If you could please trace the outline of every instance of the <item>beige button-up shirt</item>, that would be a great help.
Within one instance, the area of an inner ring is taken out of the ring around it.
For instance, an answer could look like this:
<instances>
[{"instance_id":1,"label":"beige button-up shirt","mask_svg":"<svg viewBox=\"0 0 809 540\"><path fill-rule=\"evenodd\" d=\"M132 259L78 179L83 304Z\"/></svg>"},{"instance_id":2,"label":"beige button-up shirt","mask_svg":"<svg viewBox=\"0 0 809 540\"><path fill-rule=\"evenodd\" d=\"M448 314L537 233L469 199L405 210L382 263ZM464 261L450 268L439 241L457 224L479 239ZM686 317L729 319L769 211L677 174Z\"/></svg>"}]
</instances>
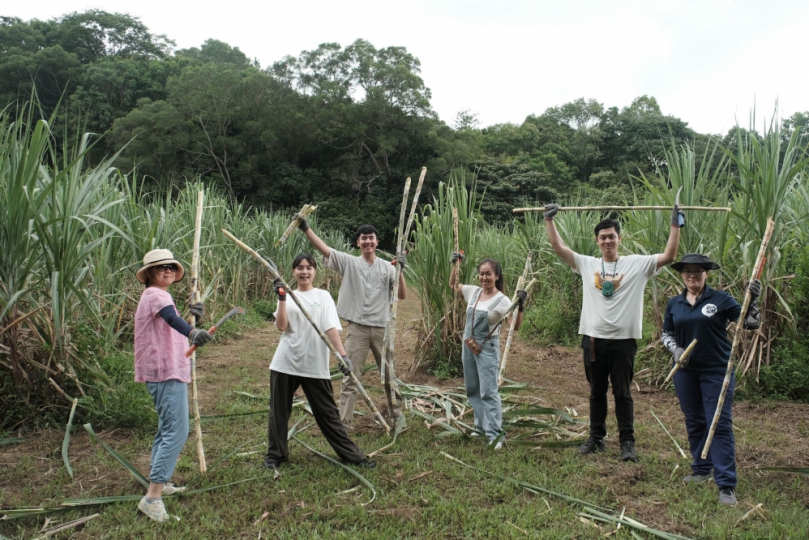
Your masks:
<instances>
[{"instance_id":1,"label":"beige button-up shirt","mask_svg":"<svg viewBox=\"0 0 809 540\"><path fill-rule=\"evenodd\" d=\"M390 302L395 276L395 268L391 263L378 257L370 265L361 256L355 256L332 249L328 258L324 261L326 266L335 270L342 276L342 282L338 298L337 309L338 315L345 320L364 325L376 327L387 327Z\"/></svg>"}]
</instances>

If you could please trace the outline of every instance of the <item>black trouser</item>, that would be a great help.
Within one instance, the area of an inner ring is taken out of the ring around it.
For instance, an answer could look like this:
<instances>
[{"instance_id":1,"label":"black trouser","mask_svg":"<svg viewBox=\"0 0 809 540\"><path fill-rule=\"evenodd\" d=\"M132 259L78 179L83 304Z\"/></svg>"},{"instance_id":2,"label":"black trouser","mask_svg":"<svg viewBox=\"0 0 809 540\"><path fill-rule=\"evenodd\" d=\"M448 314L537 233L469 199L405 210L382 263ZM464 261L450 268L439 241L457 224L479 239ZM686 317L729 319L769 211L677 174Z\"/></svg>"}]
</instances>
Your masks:
<instances>
[{"instance_id":1,"label":"black trouser","mask_svg":"<svg viewBox=\"0 0 809 540\"><path fill-rule=\"evenodd\" d=\"M634 339L595 339L595 362L591 360L590 337L585 335L582 341L585 371L590 387L590 436L597 439L602 439L606 436L607 398L608 383L612 383L616 417L618 425L620 442L634 441L634 406L631 391L631 384L634 373L634 362L637 346Z\"/></svg>"},{"instance_id":2,"label":"black trouser","mask_svg":"<svg viewBox=\"0 0 809 540\"><path fill-rule=\"evenodd\" d=\"M288 444L288 424L292 409L293 397L298 387L302 387L320 430L339 457L351 463L359 462L366 456L348 436L346 430L339 417L339 411L334 401L331 380L295 376L271 370L271 385L270 410L268 424L268 451L265 458L281 463L288 460L289 455Z\"/></svg>"}]
</instances>

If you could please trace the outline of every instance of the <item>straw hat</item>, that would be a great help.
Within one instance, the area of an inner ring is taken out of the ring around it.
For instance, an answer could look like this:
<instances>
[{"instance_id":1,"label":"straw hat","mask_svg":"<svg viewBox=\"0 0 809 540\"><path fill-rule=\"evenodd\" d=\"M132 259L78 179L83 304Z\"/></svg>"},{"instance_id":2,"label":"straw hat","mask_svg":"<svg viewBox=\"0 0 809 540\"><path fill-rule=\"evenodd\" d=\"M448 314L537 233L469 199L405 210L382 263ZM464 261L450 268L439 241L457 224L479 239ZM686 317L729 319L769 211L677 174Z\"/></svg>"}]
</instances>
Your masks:
<instances>
[{"instance_id":1,"label":"straw hat","mask_svg":"<svg viewBox=\"0 0 809 540\"><path fill-rule=\"evenodd\" d=\"M690 253L684 255L680 261L673 264L670 267L677 271L681 272L686 264L690 264L702 266L706 270L716 270L720 269L720 265L712 261L705 255L694 253Z\"/></svg>"},{"instance_id":2,"label":"straw hat","mask_svg":"<svg viewBox=\"0 0 809 540\"><path fill-rule=\"evenodd\" d=\"M179 281L183 279L184 275L184 269L180 262L175 259L171 251L166 249L157 249L147 252L143 259L143 265L136 273L136 277L140 283L146 283L147 273L148 269L152 267L167 264L176 264L178 268L175 281Z\"/></svg>"}]
</instances>

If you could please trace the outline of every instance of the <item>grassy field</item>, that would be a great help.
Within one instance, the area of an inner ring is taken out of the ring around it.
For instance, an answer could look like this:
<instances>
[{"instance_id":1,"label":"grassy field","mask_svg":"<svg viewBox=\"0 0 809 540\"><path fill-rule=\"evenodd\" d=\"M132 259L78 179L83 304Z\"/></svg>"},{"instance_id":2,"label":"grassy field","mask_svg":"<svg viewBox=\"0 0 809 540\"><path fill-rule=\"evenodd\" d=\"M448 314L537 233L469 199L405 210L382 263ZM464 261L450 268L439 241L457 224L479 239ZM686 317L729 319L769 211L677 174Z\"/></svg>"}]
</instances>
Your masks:
<instances>
[{"instance_id":1,"label":"grassy field","mask_svg":"<svg viewBox=\"0 0 809 540\"><path fill-rule=\"evenodd\" d=\"M532 448L507 444L503 451L491 452L481 440L434 436L439 432L414 415L395 445L376 456L377 469L359 471L376 489L374 501L370 489L340 467L317 456L295 441L290 442L291 462L275 477L261 466L266 443L266 414L206 421L205 446L209 467L238 447L238 453L214 468L195 487L253 479L228 488L167 500L168 512L178 518L159 526L138 513L133 502L50 516L49 528L97 511L102 514L80 529L60 534L62 538L400 538L404 537L475 538L634 538L626 528L581 518L583 507L542 492L533 493L494 475L519 480L621 512L649 526L692 538L806 538L809 519L809 483L806 476L759 471L762 466L805 466L809 460L809 406L786 403L736 403L735 418L740 483L736 509L718 506L716 485L684 486L680 479L690 468L650 412L654 410L684 449L688 441L675 395L642 386L635 392L636 434L641 461L635 465L620 462L614 419L611 412L607 453L582 458L573 448ZM56 504L64 498L140 494L145 490L101 447L78 426L74 431L69 453L76 479L70 480L61 458L62 430L23 434L24 442L0 447L0 507ZM234 392L268 396L268 365L279 334L268 324L247 329L202 350L199 361L202 415L221 415L263 410L267 402ZM520 399L559 409L575 410L586 421L587 389L579 351L557 347L543 349L517 340L507 376L533 386L515 394ZM448 387L463 385L461 380L437 381L420 371L409 374L415 340L412 327L417 301L402 302L398 374L404 381ZM147 474L152 432L115 429L99 433L100 437ZM391 442L367 414L359 417L351 434L367 454ZM0 522L0 534L10 538L31 538L45 523L45 516ZM195 444L188 440L173 480L181 485L190 481L197 472ZM300 440L331 457L335 455L314 425L301 432ZM364 377L379 408L384 404L377 371ZM487 472L473 471L444 456L443 452ZM293 415L292 424L307 414L301 409Z\"/></svg>"}]
</instances>

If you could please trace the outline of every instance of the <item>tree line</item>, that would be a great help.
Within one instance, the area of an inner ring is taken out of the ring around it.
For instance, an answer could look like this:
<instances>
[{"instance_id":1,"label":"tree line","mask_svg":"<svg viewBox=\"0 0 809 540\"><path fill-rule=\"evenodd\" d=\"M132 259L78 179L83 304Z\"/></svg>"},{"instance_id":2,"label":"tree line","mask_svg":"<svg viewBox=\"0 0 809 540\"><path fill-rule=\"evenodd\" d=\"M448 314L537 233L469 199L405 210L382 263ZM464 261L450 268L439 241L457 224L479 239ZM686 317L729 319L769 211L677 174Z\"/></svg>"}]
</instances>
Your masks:
<instances>
[{"instance_id":1,"label":"tree line","mask_svg":"<svg viewBox=\"0 0 809 540\"><path fill-rule=\"evenodd\" d=\"M665 165L664 152L673 142L688 142L701 157L712 139L732 144L737 127L726 134L698 134L682 119L664 114L655 97L643 95L621 108L583 98L527 116L521 124L507 123L481 127L473 111L460 111L451 126L437 116L430 103L431 94L420 74L420 61L403 47L377 48L361 38L346 47L330 42L262 67L234 46L210 38L198 48L178 49L168 36L153 34L136 16L92 10L43 21L0 16L0 105L18 107L35 97L45 118L56 112L66 138L84 130L103 136L89 157L96 162L117 152L116 165L151 189L177 189L199 177L223 190L233 200L261 208L296 208L313 201L320 205L319 215L332 225L351 230L363 221L376 224L387 235L392 235L403 178L416 175L424 164L430 172L425 190L427 197L453 170L464 169L475 175L478 190L486 193L481 210L489 222L509 221L512 207L553 201L576 192L584 197L621 199L629 195L632 176L658 174ZM809 123L809 113L797 113L784 122L784 136Z\"/></svg>"}]
</instances>

